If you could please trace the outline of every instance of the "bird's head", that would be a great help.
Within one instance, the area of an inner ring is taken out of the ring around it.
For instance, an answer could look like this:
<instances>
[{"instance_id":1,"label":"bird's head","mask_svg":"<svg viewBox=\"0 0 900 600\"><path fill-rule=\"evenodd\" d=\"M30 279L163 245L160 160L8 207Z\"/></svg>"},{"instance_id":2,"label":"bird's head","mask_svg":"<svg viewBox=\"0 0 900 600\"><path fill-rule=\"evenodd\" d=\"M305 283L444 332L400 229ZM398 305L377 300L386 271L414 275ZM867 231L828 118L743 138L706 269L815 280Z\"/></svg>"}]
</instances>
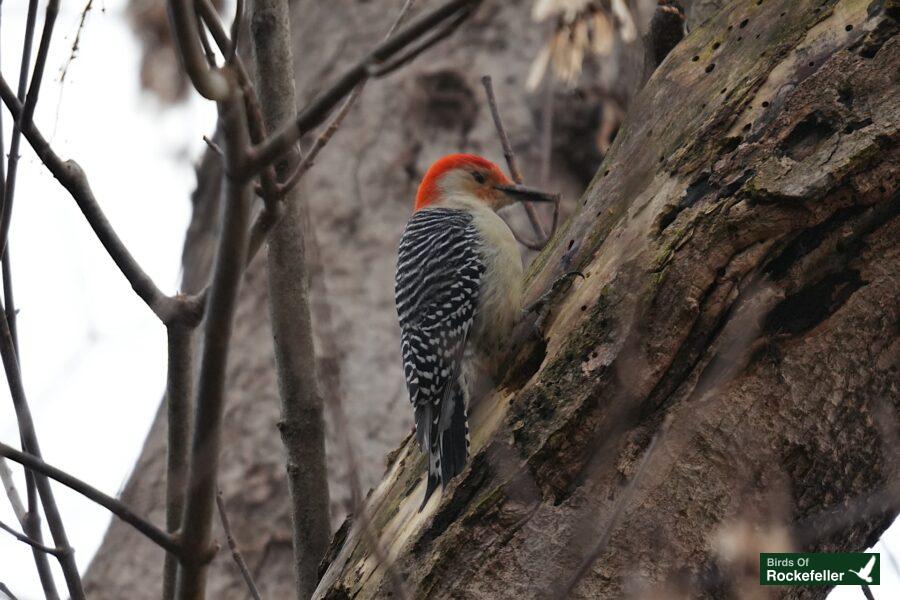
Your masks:
<instances>
[{"instance_id":1,"label":"bird's head","mask_svg":"<svg viewBox=\"0 0 900 600\"><path fill-rule=\"evenodd\" d=\"M508 178L496 164L480 156L469 154L451 154L439 159L430 166L418 188L415 205L415 211L454 197L473 197L479 199L495 211L517 201L550 202L555 201L555 196L535 189L515 184Z\"/></svg>"}]
</instances>

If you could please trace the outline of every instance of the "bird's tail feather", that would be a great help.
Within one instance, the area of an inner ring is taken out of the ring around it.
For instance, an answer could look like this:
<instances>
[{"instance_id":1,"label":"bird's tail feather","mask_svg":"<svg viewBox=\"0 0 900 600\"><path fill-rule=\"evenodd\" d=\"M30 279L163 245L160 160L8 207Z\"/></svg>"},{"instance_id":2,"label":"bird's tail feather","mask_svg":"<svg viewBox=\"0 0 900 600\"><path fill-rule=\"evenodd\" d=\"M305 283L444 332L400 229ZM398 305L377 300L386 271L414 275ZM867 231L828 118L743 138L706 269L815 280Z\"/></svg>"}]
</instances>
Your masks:
<instances>
[{"instance_id":1,"label":"bird's tail feather","mask_svg":"<svg viewBox=\"0 0 900 600\"><path fill-rule=\"evenodd\" d=\"M421 449L427 456L427 481L425 494L419 512L423 509L439 484L443 486L464 469L467 461L469 443L466 400L464 393L458 382L453 382L453 388L443 402L451 402L449 411L440 411L444 415L436 415L431 405L427 404L417 407L415 416L416 426L416 436Z\"/></svg>"},{"instance_id":2,"label":"bird's tail feather","mask_svg":"<svg viewBox=\"0 0 900 600\"><path fill-rule=\"evenodd\" d=\"M441 478L444 485L465 468L468 455L468 434L466 402L459 385L455 383L451 398L454 403L449 425L440 435L440 454Z\"/></svg>"}]
</instances>

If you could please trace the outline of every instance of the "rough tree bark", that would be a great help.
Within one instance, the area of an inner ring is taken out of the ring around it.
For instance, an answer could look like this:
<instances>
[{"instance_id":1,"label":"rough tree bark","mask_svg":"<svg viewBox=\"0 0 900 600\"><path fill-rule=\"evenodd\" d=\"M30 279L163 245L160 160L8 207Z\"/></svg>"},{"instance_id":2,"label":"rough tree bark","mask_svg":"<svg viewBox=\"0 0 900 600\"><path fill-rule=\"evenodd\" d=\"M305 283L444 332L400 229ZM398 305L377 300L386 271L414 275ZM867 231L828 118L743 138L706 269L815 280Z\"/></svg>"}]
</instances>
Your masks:
<instances>
[{"instance_id":1,"label":"rough tree bark","mask_svg":"<svg viewBox=\"0 0 900 600\"><path fill-rule=\"evenodd\" d=\"M859 550L873 543L900 507L897 440L900 393L900 193L898 179L900 110L898 4L891 1L740 0L711 17L679 45L636 98L613 147L564 230L531 267L532 297L565 271L579 269L586 276L556 300L545 327L546 343L528 343L512 363L504 385L474 408L472 465L446 489L437 508L417 513L424 484L422 458L410 438L367 503L386 549L419 598L558 598L570 583L577 598L717 596L737 587L758 597L762 592L753 571L760 549ZM336 540L316 598L387 597L392 589L355 528ZM824 597L826 588L788 588L769 592L782 597Z\"/></svg>"}]
</instances>

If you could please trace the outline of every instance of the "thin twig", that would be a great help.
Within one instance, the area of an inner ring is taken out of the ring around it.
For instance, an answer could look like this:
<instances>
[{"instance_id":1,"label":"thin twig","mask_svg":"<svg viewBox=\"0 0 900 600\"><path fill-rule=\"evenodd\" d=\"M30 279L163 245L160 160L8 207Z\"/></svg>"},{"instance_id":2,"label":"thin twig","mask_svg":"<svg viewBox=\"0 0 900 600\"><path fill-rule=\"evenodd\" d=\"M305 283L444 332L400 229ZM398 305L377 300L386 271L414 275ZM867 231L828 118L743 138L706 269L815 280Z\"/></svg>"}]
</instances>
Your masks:
<instances>
[{"instance_id":1,"label":"thin twig","mask_svg":"<svg viewBox=\"0 0 900 600\"><path fill-rule=\"evenodd\" d=\"M7 497L9 500L14 514L19 523L24 526L26 514L26 511L14 482L10 468L5 458L0 458L0 481L2 481Z\"/></svg>"},{"instance_id":2,"label":"thin twig","mask_svg":"<svg viewBox=\"0 0 900 600\"><path fill-rule=\"evenodd\" d=\"M165 399L167 419L167 466L166 489L166 530L173 535L180 529L185 500L187 479L189 443L191 427L191 403L193 368L192 328L181 324L172 324L167 329L168 351L168 363ZM168 600L174 598L178 564L177 557L168 553L165 558L163 577L163 599Z\"/></svg>"},{"instance_id":3,"label":"thin twig","mask_svg":"<svg viewBox=\"0 0 900 600\"><path fill-rule=\"evenodd\" d=\"M411 62L421 54L448 37L469 17L473 10L472 8L464 8L457 16L435 28L426 35L418 42L389 61L371 64L367 67L368 75L374 78L385 77Z\"/></svg>"},{"instance_id":4,"label":"thin twig","mask_svg":"<svg viewBox=\"0 0 900 600\"><path fill-rule=\"evenodd\" d=\"M12 142L9 155L9 166L12 178L7 178L2 159L0 159L0 239L0 252L2 256L2 269L4 308L14 351L18 357L17 314L14 300L10 253L7 241L8 228L4 229L2 223L11 224L12 205L19 154L19 146L21 138L20 119L15 119L14 124ZM29 537L39 543L43 542L43 534L38 496L34 475L26 470L25 477L28 509L17 516L23 529ZM20 70L20 74L17 98L23 103L26 97L27 77L35 29L38 4L37 0L33 0L29 3ZM47 600L58 600L58 593L47 555L34 549L33 556L41 585ZM17 493L9 497L14 509L19 514L21 507L21 499L16 507ZM2 139L2 129L0 129L0 154L4 146ZM10 474L4 460L6 475ZM8 482L12 486L11 476ZM24 447L25 441L23 437L22 442Z\"/></svg>"},{"instance_id":5,"label":"thin twig","mask_svg":"<svg viewBox=\"0 0 900 600\"><path fill-rule=\"evenodd\" d=\"M69 57L66 62L61 71L60 78L60 84L64 83L69 68L71 64L75 59L80 48L81 35L85 26L87 15L91 11L93 2L95 0L88 0L82 11L74 41L71 48Z\"/></svg>"},{"instance_id":6,"label":"thin twig","mask_svg":"<svg viewBox=\"0 0 900 600\"><path fill-rule=\"evenodd\" d=\"M217 155L221 158L224 158L224 152L220 146L214 141L204 134L202 137L203 140L212 152Z\"/></svg>"},{"instance_id":7,"label":"thin twig","mask_svg":"<svg viewBox=\"0 0 900 600\"><path fill-rule=\"evenodd\" d=\"M231 46L230 52L227 56L227 60L229 64L235 63L240 40L240 34L242 27L242 23L244 8L244 0L236 0L235 13L230 32Z\"/></svg>"},{"instance_id":8,"label":"thin twig","mask_svg":"<svg viewBox=\"0 0 900 600\"><path fill-rule=\"evenodd\" d=\"M16 415L23 448L39 460L41 455L34 424L26 396L17 357L4 311L0 310L0 353ZM46 476L36 475L34 480L55 546L65 549L70 548L64 525L52 490ZM59 556L59 562L72 600L83 600L84 593L78 569L71 551ZM43 539L33 531L29 522L29 527L24 527L27 535L40 543ZM29 505L29 518L34 509Z\"/></svg>"},{"instance_id":9,"label":"thin twig","mask_svg":"<svg viewBox=\"0 0 900 600\"><path fill-rule=\"evenodd\" d=\"M64 161L53 150L31 120L23 123L23 134L46 167L71 195L78 205L98 239L139 296L162 321L167 322L176 317L176 303L164 294L159 289L130 253L109 222L98 204L85 174L79 165L72 160ZM0 74L0 96L15 119L22 113L23 107L9 87L4 78Z\"/></svg>"},{"instance_id":10,"label":"thin twig","mask_svg":"<svg viewBox=\"0 0 900 600\"><path fill-rule=\"evenodd\" d=\"M0 582L0 591L7 596L8 600L19 600L9 589L4 583Z\"/></svg>"},{"instance_id":11,"label":"thin twig","mask_svg":"<svg viewBox=\"0 0 900 600\"><path fill-rule=\"evenodd\" d=\"M0 528L13 536L20 541L43 553L52 555L59 558L66 550L58 548L52 548L44 545L17 531L0 520Z\"/></svg>"},{"instance_id":12,"label":"thin twig","mask_svg":"<svg viewBox=\"0 0 900 600\"><path fill-rule=\"evenodd\" d=\"M875 600L875 598L869 586L865 584L861 584L861 589L863 593L867 600Z\"/></svg>"},{"instance_id":13,"label":"thin twig","mask_svg":"<svg viewBox=\"0 0 900 600\"><path fill-rule=\"evenodd\" d=\"M184 69L195 89L205 98L215 101L224 101L231 92L229 83L220 69L210 68L202 46L201 29L193 0L168 0L170 20L172 27L172 35L177 45Z\"/></svg>"},{"instance_id":14,"label":"thin twig","mask_svg":"<svg viewBox=\"0 0 900 600\"><path fill-rule=\"evenodd\" d=\"M29 86L24 102L24 111L17 116L11 141L10 163L7 170L6 193L0 223L0 252L5 251L11 219L18 160L18 148L20 136L24 124L31 122L33 117L39 95L49 51L50 44L59 8L59 0L49 0L47 5L42 33ZM24 55L19 84L19 98L20 100L27 66Z\"/></svg>"},{"instance_id":15,"label":"thin twig","mask_svg":"<svg viewBox=\"0 0 900 600\"><path fill-rule=\"evenodd\" d=\"M237 46L230 39L216 9L210 0L197 0L197 9L201 19L209 29L221 53L225 56L230 57L228 63L233 69L244 95L250 138L251 142L255 144L265 139L267 135L260 108L256 90L250 81L248 73L240 55L236 51ZM269 164L260 174L261 184L266 210L275 213L279 212L280 197L277 193L277 187L274 166ZM235 23L232 23L232 35L235 35ZM241 31L237 20L238 25L236 31Z\"/></svg>"},{"instance_id":16,"label":"thin twig","mask_svg":"<svg viewBox=\"0 0 900 600\"><path fill-rule=\"evenodd\" d=\"M251 574L238 548L227 516L221 491L216 494L216 501L222 525L226 536L226 540L234 560L254 600L261 600L260 594Z\"/></svg>"},{"instance_id":17,"label":"thin twig","mask_svg":"<svg viewBox=\"0 0 900 600\"><path fill-rule=\"evenodd\" d=\"M20 464L27 468L48 478L52 479L75 491L108 510L119 518L133 527L163 549L179 556L183 554L180 545L170 536L145 519L137 515L122 503L81 480L61 470L46 463L41 459L29 453L22 452L0 442L0 455ZM50 519L48 514L48 523Z\"/></svg>"},{"instance_id":18,"label":"thin twig","mask_svg":"<svg viewBox=\"0 0 900 600\"><path fill-rule=\"evenodd\" d=\"M225 401L225 376L237 297L243 271L248 239L251 192L248 182L234 176L243 149L249 146L243 95L235 86L226 100L218 106L224 138L225 162L225 188L222 226L207 303L195 407L194 428L191 447L187 489L192 491L187 496L181 526L184 551L177 581L176 598L190 600L204 597L208 564L212 557L211 532L214 500L220 455L223 417Z\"/></svg>"},{"instance_id":19,"label":"thin twig","mask_svg":"<svg viewBox=\"0 0 900 600\"><path fill-rule=\"evenodd\" d=\"M523 184L523 179L520 171L506 131L501 118L493 88L491 76L484 75L482 80L489 106L493 119L513 181L518 184ZM523 202L526 213L534 231L540 240L546 240L547 236L534 208L529 202Z\"/></svg>"},{"instance_id":20,"label":"thin twig","mask_svg":"<svg viewBox=\"0 0 900 600\"><path fill-rule=\"evenodd\" d=\"M340 78L297 114L296 118L253 148L248 158L246 175L251 176L281 158L305 134L322 123L328 116L334 107L362 81L370 76L370 70L373 65L383 64L446 20L456 16L461 11L472 11L482 0L450 0L450 1L421 16L389 39L379 45L344 73Z\"/></svg>"},{"instance_id":21,"label":"thin twig","mask_svg":"<svg viewBox=\"0 0 900 600\"><path fill-rule=\"evenodd\" d=\"M279 187L279 193L284 194L290 191L296 185L315 163L317 156L338 130L354 105L362 94L369 79L365 79L355 87L324 131L317 137L310 148L296 168ZM406 0L385 36L385 40L389 39L396 31L399 26L405 19L415 3L415 0Z\"/></svg>"},{"instance_id":22,"label":"thin twig","mask_svg":"<svg viewBox=\"0 0 900 600\"><path fill-rule=\"evenodd\" d=\"M20 145L22 121L21 117L13 114L13 128L10 140L10 145L3 201L0 207L0 253L5 252L7 233L12 211L12 195L8 190L14 190L15 186ZM37 0L30 0L26 22L26 27L21 60L16 98L21 103L25 103L28 83L28 74L35 30L38 4Z\"/></svg>"},{"instance_id":23,"label":"thin twig","mask_svg":"<svg viewBox=\"0 0 900 600\"><path fill-rule=\"evenodd\" d=\"M209 39L206 28L201 24L199 27L199 32L201 45L208 67L214 70L218 68L216 57ZM198 20L199 18L199 10L195 8L198 14Z\"/></svg>"}]
</instances>

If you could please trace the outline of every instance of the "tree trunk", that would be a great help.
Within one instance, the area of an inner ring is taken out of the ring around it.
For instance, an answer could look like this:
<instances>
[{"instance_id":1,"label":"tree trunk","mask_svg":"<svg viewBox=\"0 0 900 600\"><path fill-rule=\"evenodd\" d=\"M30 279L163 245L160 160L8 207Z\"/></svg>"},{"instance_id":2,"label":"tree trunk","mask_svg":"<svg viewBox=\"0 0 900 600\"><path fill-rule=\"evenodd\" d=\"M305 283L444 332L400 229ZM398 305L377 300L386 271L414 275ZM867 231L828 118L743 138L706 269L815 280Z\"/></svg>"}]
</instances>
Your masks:
<instances>
[{"instance_id":1,"label":"tree trunk","mask_svg":"<svg viewBox=\"0 0 900 600\"><path fill-rule=\"evenodd\" d=\"M508 598L559 597L570 583L577 598L724 596L765 597L755 572L760 550L860 550L872 544L898 511L898 403L900 399L900 195L897 178L900 113L898 5L895 1L741 0L699 25L669 56L634 102L610 152L565 228L531 267L529 291L534 298L562 273L578 269L586 277L555 298L544 328L546 343L529 342L510 365L506 383L473 407L471 464L423 513L416 512L424 489L423 460L409 437L367 503L382 543L416 598ZM389 597L390 583L356 527L333 544L331 561L316 598ZM768 588L782 597L823 597L828 588Z\"/></svg>"}]
</instances>

